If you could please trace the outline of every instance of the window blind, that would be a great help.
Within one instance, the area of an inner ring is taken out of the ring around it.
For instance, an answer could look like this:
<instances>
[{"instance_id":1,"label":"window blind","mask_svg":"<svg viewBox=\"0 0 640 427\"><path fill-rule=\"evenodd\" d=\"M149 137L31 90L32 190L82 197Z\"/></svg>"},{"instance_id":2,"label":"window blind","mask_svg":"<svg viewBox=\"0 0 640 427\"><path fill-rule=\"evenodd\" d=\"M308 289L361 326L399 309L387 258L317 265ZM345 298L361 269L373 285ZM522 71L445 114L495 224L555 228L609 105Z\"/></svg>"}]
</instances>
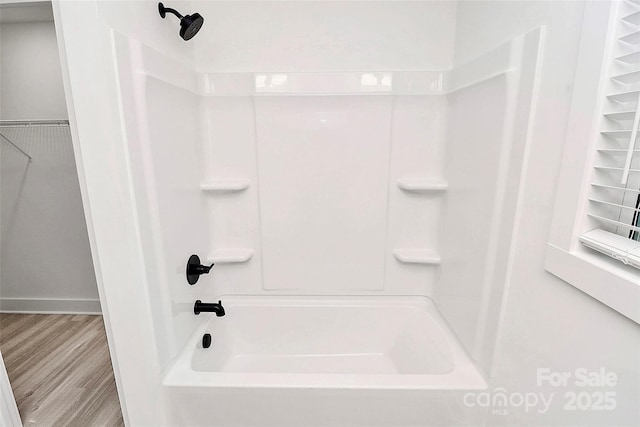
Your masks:
<instances>
[{"instance_id":1,"label":"window blind","mask_svg":"<svg viewBox=\"0 0 640 427\"><path fill-rule=\"evenodd\" d=\"M617 18L612 30L614 38L608 63L608 76L605 86L602 123L596 149L594 166L588 200L587 213L590 231L580 235L580 240L585 246L606 254L626 264L640 269L640 141L638 141L638 132L640 124L640 2L628 0L619 3Z\"/></svg>"}]
</instances>

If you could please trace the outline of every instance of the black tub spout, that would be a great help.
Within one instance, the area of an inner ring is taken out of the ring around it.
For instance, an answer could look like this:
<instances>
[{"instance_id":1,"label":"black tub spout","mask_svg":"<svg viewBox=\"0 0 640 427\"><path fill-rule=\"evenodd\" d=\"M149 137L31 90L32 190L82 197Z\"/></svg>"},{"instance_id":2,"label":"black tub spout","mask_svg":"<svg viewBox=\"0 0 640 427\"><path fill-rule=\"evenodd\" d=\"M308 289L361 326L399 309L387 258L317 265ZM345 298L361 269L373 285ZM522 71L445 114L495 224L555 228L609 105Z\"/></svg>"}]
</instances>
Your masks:
<instances>
[{"instance_id":1,"label":"black tub spout","mask_svg":"<svg viewBox=\"0 0 640 427\"><path fill-rule=\"evenodd\" d=\"M196 300L194 307L194 312L197 316L202 312L211 312L215 313L217 317L221 317L226 314L223 306L220 300L218 303L204 303L200 300Z\"/></svg>"}]
</instances>

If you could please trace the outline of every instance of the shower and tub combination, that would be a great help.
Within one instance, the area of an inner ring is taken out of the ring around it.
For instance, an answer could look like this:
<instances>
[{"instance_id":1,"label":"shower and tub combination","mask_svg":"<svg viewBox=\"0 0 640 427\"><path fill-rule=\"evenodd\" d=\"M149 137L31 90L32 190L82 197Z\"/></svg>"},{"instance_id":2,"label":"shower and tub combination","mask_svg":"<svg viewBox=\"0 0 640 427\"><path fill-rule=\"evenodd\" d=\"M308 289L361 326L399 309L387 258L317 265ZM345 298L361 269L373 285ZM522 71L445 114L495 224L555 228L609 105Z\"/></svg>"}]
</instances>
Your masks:
<instances>
[{"instance_id":1,"label":"shower and tub combination","mask_svg":"<svg viewBox=\"0 0 640 427\"><path fill-rule=\"evenodd\" d=\"M96 17L108 30L99 41L111 49L117 126L112 131L121 133L135 204L136 232L145 255L141 267L146 285L134 288L149 299L148 317L153 325L151 341L170 425L330 425L439 425L452 417L463 423L462 393L486 388L493 364L517 207L545 30L535 29L452 66L455 5L448 2L344 2L339 7L333 2L176 2L159 6L162 17L171 12L183 20L179 35L174 24L158 17L158 4L98 3ZM137 20L115 13L130 6ZM200 13L183 16L178 12L194 8ZM277 27L272 19L284 16L288 18ZM299 407L287 412L282 405Z\"/></svg>"}]
</instances>

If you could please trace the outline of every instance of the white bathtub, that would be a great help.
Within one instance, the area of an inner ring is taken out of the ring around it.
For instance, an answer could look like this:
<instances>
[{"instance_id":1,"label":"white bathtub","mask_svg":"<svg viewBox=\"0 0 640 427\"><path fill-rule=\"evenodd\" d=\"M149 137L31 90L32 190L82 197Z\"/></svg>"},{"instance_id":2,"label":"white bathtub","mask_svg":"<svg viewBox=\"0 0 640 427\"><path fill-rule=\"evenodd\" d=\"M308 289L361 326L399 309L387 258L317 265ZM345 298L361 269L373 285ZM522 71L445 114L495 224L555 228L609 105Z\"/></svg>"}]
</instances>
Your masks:
<instances>
[{"instance_id":1,"label":"white bathtub","mask_svg":"<svg viewBox=\"0 0 640 427\"><path fill-rule=\"evenodd\" d=\"M228 297L221 297L227 315L221 318L211 314L201 314L203 322L164 376L164 385L173 388L187 387L238 388L293 388L465 390L486 388L486 382L449 329L430 299L417 297L353 297L349 298L293 297ZM206 349L201 346L204 333L212 334L212 345Z\"/></svg>"}]
</instances>

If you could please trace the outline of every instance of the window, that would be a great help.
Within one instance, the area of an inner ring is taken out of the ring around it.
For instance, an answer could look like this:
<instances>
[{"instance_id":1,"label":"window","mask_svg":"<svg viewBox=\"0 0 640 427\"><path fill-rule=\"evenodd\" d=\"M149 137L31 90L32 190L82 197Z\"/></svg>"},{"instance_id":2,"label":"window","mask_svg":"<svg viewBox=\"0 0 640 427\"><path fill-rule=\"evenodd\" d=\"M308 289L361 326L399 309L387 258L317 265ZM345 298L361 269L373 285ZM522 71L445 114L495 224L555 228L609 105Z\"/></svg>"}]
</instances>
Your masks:
<instances>
[{"instance_id":1,"label":"window","mask_svg":"<svg viewBox=\"0 0 640 427\"><path fill-rule=\"evenodd\" d=\"M565 142L565 149L545 267L550 272L630 318L640 323L640 142L638 136L640 121L640 1L586 2L585 12L570 115Z\"/></svg>"},{"instance_id":2,"label":"window","mask_svg":"<svg viewBox=\"0 0 640 427\"><path fill-rule=\"evenodd\" d=\"M636 268L640 267L640 146L637 141L640 118L640 7L631 2L621 2L617 11L617 15L610 32L615 40L611 45L608 63L608 78L604 80L605 94L603 98L602 117L600 135L596 139L596 149L594 167L590 184L587 211L592 230L582 234L579 240L586 246L610 256L615 259Z\"/></svg>"}]
</instances>

